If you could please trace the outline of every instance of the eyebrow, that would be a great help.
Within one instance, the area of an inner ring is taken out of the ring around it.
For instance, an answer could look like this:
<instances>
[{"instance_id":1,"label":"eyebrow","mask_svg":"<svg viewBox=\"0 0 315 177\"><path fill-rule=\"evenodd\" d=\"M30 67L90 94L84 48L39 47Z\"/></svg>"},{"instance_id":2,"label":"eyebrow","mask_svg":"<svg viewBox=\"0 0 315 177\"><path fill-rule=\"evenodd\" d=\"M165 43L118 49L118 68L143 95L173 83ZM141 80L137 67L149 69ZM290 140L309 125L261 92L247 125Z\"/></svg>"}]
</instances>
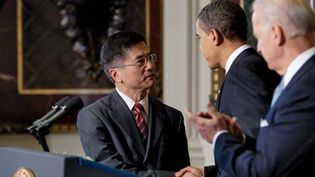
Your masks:
<instances>
[{"instance_id":1,"label":"eyebrow","mask_svg":"<svg viewBox=\"0 0 315 177\"><path fill-rule=\"evenodd\" d=\"M149 55L153 53L153 52L150 51L149 53L137 56L136 59L140 59L141 58Z\"/></svg>"}]
</instances>

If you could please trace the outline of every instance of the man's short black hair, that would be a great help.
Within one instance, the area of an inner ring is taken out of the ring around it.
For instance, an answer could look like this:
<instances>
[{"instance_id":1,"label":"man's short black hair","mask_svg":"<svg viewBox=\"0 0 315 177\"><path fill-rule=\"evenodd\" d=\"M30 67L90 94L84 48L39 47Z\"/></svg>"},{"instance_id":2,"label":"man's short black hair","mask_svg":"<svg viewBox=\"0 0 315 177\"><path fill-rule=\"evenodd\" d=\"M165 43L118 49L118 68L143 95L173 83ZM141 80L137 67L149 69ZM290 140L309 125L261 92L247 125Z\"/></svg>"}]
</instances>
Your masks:
<instances>
[{"instance_id":1,"label":"man's short black hair","mask_svg":"<svg viewBox=\"0 0 315 177\"><path fill-rule=\"evenodd\" d=\"M108 70L116 64L125 60L126 51L127 51L132 47L137 44L141 42L145 42L146 44L146 41L143 35L139 33L135 32L119 32L110 36L107 40L102 46L100 54L101 59L100 62L104 69L105 74L112 80L108 72Z\"/></svg>"},{"instance_id":2,"label":"man's short black hair","mask_svg":"<svg viewBox=\"0 0 315 177\"><path fill-rule=\"evenodd\" d=\"M215 29L219 31L224 37L230 40L236 40L247 41L247 19L245 13L241 7L237 4L229 0L216 0L203 8L200 12L198 16L199 22L199 27L208 34L211 29Z\"/></svg>"}]
</instances>

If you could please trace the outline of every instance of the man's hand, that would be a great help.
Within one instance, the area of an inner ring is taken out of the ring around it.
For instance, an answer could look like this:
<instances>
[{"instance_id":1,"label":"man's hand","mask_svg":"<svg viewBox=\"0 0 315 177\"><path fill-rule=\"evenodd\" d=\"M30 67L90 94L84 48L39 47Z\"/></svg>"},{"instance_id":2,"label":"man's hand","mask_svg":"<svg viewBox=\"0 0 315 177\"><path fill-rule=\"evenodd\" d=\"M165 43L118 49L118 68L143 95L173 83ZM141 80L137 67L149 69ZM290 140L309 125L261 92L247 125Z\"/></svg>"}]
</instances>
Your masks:
<instances>
[{"instance_id":1,"label":"man's hand","mask_svg":"<svg viewBox=\"0 0 315 177\"><path fill-rule=\"evenodd\" d=\"M203 177L204 175L204 173L202 169L197 168L190 166L188 166L175 173L175 177Z\"/></svg>"},{"instance_id":2,"label":"man's hand","mask_svg":"<svg viewBox=\"0 0 315 177\"><path fill-rule=\"evenodd\" d=\"M192 125L195 127L203 138L210 143L212 143L213 138L216 133L222 130L226 130L229 131L230 126L232 126L231 128L235 129L235 126L230 125L230 123L231 117L229 116L216 111L216 109L210 104L208 104L207 111L208 112L201 112L196 114L190 113L192 112L187 111L187 116Z\"/></svg>"},{"instance_id":3,"label":"man's hand","mask_svg":"<svg viewBox=\"0 0 315 177\"><path fill-rule=\"evenodd\" d=\"M234 136L240 140L242 143L244 139L242 131L241 131L240 127L237 123L237 121L236 117L232 117L232 118L227 121L229 121L228 126L229 124L229 132Z\"/></svg>"}]
</instances>

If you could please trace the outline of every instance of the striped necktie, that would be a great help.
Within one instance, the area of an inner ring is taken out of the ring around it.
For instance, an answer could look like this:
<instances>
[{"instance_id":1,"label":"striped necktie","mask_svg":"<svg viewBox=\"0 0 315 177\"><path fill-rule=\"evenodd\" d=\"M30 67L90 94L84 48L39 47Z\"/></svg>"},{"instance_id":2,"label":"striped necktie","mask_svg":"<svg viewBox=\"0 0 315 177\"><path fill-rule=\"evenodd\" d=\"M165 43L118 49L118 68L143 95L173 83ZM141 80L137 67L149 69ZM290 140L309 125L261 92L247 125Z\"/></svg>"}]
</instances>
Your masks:
<instances>
[{"instance_id":1,"label":"striped necktie","mask_svg":"<svg viewBox=\"0 0 315 177\"><path fill-rule=\"evenodd\" d=\"M144 118L142 111L144 110L143 106L139 103L135 103L134 108L133 106L133 111L135 120L140 132L141 132L142 136L142 139L145 140L146 140L147 136L147 126L145 121Z\"/></svg>"}]
</instances>

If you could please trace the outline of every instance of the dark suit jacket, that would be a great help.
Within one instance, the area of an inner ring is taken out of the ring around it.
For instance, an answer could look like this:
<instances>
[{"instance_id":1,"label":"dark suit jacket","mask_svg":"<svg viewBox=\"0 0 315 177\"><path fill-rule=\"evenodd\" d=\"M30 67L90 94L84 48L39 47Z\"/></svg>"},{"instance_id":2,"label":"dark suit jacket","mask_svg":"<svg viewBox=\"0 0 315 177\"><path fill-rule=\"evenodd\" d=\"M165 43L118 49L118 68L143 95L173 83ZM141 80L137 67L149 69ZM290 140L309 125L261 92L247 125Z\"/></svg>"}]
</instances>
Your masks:
<instances>
[{"instance_id":1,"label":"dark suit jacket","mask_svg":"<svg viewBox=\"0 0 315 177\"><path fill-rule=\"evenodd\" d=\"M226 75L221 87L216 106L218 111L232 116L236 116L238 124L240 125L244 134L256 139L261 117L264 118L269 108L275 87L277 86L280 80L280 76L276 72L269 70L267 65L263 58L254 50L256 49L249 48L240 53L232 64L229 71Z\"/></svg>"},{"instance_id":2,"label":"dark suit jacket","mask_svg":"<svg viewBox=\"0 0 315 177\"><path fill-rule=\"evenodd\" d=\"M229 134L225 133L218 137L215 147L215 157L217 164L232 176L240 176L244 177L251 176L262 176L266 177L279 176L301 176L308 174L307 176L314 176L314 169L313 165L315 161L314 148L315 116L315 55L310 60L306 62L294 76L267 114L266 119L269 125L260 128L257 140L256 147L253 151L240 143Z\"/></svg>"},{"instance_id":3,"label":"dark suit jacket","mask_svg":"<svg viewBox=\"0 0 315 177\"><path fill-rule=\"evenodd\" d=\"M229 115L237 117L237 121L246 137L247 141L247 144L253 148L255 147L255 140L258 131L261 118L264 118L269 108L275 87L276 87L280 80L280 76L276 72L269 70L267 65L263 58L253 48L249 48L240 53L232 64L222 84L217 100L216 107L218 111ZM229 176L226 172L219 167L207 166L205 168L205 176L210 177L218 176L223 177Z\"/></svg>"},{"instance_id":4,"label":"dark suit jacket","mask_svg":"<svg viewBox=\"0 0 315 177\"><path fill-rule=\"evenodd\" d=\"M90 157L96 161L109 166L129 170L136 173L141 170L153 170L176 171L190 165L187 142L183 119L181 112L166 105L149 96L149 106L148 137L146 149L141 139L141 136L131 112L126 104L115 89L113 92L81 110L78 115L77 123L84 151Z\"/></svg>"}]
</instances>

